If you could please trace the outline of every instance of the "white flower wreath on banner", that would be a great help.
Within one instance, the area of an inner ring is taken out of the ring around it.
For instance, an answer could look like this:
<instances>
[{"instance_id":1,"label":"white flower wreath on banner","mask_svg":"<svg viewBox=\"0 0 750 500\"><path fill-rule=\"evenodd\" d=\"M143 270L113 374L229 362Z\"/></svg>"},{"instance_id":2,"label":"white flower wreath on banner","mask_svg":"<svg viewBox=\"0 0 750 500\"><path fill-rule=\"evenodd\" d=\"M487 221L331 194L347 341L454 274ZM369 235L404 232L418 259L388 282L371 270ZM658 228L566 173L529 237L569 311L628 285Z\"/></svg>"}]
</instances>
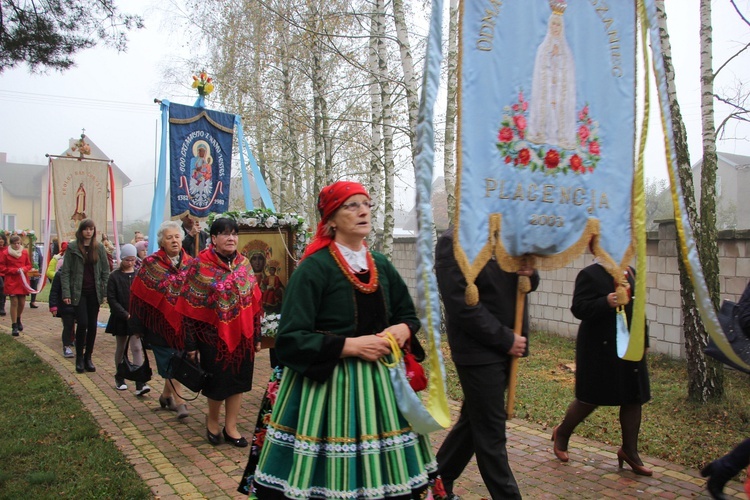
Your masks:
<instances>
[{"instance_id":1,"label":"white flower wreath on banner","mask_svg":"<svg viewBox=\"0 0 750 500\"><path fill-rule=\"evenodd\" d=\"M267 313L262 317L261 322L261 336L266 337L275 338L278 329L280 314L276 313Z\"/></svg>"},{"instance_id":2,"label":"white flower wreath on banner","mask_svg":"<svg viewBox=\"0 0 750 500\"><path fill-rule=\"evenodd\" d=\"M307 222L300 216L296 214L282 213L277 213L267 209L259 209L261 208L249 211L231 211L220 214L211 214L208 219L209 226L216 218L226 217L235 220L240 227L264 227L269 229L290 227L295 234L294 243L294 249L287 249L292 253L292 257L296 262L303 253L312 235L308 230Z\"/></svg>"}]
</instances>

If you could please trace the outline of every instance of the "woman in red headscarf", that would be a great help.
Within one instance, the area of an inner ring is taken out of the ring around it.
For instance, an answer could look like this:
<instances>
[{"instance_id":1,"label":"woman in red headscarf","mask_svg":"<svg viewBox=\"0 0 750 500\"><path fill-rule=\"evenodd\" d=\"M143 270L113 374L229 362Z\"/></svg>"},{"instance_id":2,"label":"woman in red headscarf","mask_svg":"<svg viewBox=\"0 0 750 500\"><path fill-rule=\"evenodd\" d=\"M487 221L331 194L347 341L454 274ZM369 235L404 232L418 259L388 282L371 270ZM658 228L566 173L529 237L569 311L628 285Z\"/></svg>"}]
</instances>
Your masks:
<instances>
[{"instance_id":1,"label":"woman in red headscarf","mask_svg":"<svg viewBox=\"0 0 750 500\"><path fill-rule=\"evenodd\" d=\"M423 352L414 338L420 324L405 283L385 256L367 249L364 240L371 230L371 210L373 205L365 188L358 183L341 181L324 188L319 195L318 206L321 218L316 235L290 279L284 297L276 344L276 353L284 369L274 408L254 475L254 489L258 498L415 498L426 489L429 473L435 471L436 465L428 438L415 433L396 406L388 369L379 360L391 353L387 332L403 347L408 343L423 356Z\"/></svg>"}]
</instances>

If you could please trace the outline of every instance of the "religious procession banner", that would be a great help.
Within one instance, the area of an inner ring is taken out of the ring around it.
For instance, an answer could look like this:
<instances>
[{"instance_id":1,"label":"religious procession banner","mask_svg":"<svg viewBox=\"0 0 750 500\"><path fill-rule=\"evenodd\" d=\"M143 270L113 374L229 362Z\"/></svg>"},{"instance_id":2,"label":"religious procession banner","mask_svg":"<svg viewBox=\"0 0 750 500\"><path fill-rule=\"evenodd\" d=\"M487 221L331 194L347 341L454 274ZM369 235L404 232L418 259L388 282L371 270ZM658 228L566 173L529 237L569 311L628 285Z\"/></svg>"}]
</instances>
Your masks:
<instances>
[{"instance_id":1,"label":"religious procession banner","mask_svg":"<svg viewBox=\"0 0 750 500\"><path fill-rule=\"evenodd\" d=\"M235 115L202 108L171 103L169 107L170 187L171 217L178 217L188 213L198 218L205 218L211 213L222 213L228 210L234 123Z\"/></svg>"},{"instance_id":2,"label":"religious procession banner","mask_svg":"<svg viewBox=\"0 0 750 500\"><path fill-rule=\"evenodd\" d=\"M619 2L546 0L469 0L462 3L459 39L458 169L455 256L467 280L467 303L479 300L473 281L490 258L495 258L504 270L513 272L526 263L543 270L562 267L590 248L618 284L618 295L627 301L625 273L636 252L637 227L634 223L633 196L637 189L636 169L637 109L636 77L638 1ZM631 345L627 327L618 348L621 357L639 360L643 353L644 296L637 294L637 321Z\"/></svg>"},{"instance_id":3,"label":"religious procession banner","mask_svg":"<svg viewBox=\"0 0 750 500\"><path fill-rule=\"evenodd\" d=\"M537 268L558 268L582 253L593 239L595 251L617 267L623 267L632 256L631 208L636 128L635 114L636 2L568 2L556 0L519 0L513 1L477 0L464 2L460 34L461 47L459 113L460 141L458 192L460 199L457 243L459 260L468 276L476 275L494 254L505 270L515 270L519 257L535 255Z\"/></svg>"},{"instance_id":4,"label":"religious procession banner","mask_svg":"<svg viewBox=\"0 0 750 500\"><path fill-rule=\"evenodd\" d=\"M109 167L107 162L82 159L59 157L54 157L50 160L53 186L55 218L58 237L60 242L69 241L75 238L75 234L82 219L93 219L99 234L107 230L107 211Z\"/></svg>"}]
</instances>

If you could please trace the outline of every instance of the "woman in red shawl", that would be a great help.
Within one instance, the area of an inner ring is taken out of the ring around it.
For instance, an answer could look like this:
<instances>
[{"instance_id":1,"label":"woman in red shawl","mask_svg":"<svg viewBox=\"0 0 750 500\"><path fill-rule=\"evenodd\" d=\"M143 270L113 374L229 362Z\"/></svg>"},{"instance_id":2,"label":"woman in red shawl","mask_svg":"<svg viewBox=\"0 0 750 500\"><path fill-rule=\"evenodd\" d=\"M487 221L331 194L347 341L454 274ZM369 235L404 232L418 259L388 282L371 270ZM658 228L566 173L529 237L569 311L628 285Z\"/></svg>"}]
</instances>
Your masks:
<instances>
[{"instance_id":1,"label":"woman in red shawl","mask_svg":"<svg viewBox=\"0 0 750 500\"><path fill-rule=\"evenodd\" d=\"M233 219L219 218L214 221L210 229L211 245L198 256L189 266L182 292L177 304L177 310L183 317L183 330L185 338L185 349L193 359L199 358L202 368L210 374L203 392L208 400L208 414L206 422L206 435L209 442L215 445L220 443L222 434L225 441L239 447L245 447L249 443L237 430L237 419L240 408L242 393L251 390L255 351L260 351L260 332L261 292L248 259L237 251L238 237L238 225ZM223 402L225 407L225 426L220 434L219 414Z\"/></svg>"},{"instance_id":2,"label":"woman in red shawl","mask_svg":"<svg viewBox=\"0 0 750 500\"><path fill-rule=\"evenodd\" d=\"M179 222L170 220L162 223L157 232L158 251L144 258L131 287L129 328L132 333L143 337L154 353L159 375L165 378L165 385L159 400L161 407L177 412L177 417L181 419L189 415L185 402L179 395L181 384L176 380L170 378L169 365L172 354L183 347L182 338L180 334L181 319L175 308L185 277L185 269L191 259L182 249L183 232Z\"/></svg>"}]
</instances>

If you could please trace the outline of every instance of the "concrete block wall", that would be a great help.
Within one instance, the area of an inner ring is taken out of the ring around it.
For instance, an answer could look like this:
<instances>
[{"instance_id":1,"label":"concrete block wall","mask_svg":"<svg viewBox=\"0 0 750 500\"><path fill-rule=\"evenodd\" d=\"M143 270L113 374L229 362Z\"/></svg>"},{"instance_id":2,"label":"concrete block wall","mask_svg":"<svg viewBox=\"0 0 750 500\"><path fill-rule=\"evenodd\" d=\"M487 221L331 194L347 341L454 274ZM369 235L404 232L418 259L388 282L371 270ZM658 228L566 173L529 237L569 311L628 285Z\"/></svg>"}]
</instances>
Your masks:
<instances>
[{"instance_id":1,"label":"concrete block wall","mask_svg":"<svg viewBox=\"0 0 750 500\"><path fill-rule=\"evenodd\" d=\"M646 314L649 325L651 350L677 358L684 358L684 338L682 330L681 289L677 256L677 231L673 221L660 222L658 231L649 233L647 243L647 295ZM566 267L550 271L540 271L540 285L536 292L529 294L529 311L533 329L553 332L564 336L575 337L579 324L570 311L575 279L580 270L593 262L593 256L588 253L576 259ZM722 300L738 300L750 279L750 230L736 231L723 231L719 233L718 249L720 270L720 292ZM416 298L415 238L400 238L394 242L393 261L412 292L412 296Z\"/></svg>"}]
</instances>

